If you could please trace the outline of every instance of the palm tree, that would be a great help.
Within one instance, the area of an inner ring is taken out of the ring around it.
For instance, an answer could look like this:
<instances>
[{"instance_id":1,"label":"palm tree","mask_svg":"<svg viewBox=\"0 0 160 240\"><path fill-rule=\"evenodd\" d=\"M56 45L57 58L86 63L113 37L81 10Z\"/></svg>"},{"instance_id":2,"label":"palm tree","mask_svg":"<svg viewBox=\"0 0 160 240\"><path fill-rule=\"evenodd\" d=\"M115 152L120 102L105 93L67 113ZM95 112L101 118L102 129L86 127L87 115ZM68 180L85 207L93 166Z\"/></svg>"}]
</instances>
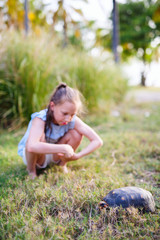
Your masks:
<instances>
[{"instance_id":1,"label":"palm tree","mask_svg":"<svg viewBox=\"0 0 160 240\"><path fill-rule=\"evenodd\" d=\"M84 18L83 13L81 10L82 9L77 9L71 6L66 5L64 2L64 0L58 0L58 9L54 12L53 17L53 26L59 21L57 20L61 20L63 23L63 46L64 48L67 44L68 38L67 34L68 24L71 23L74 25L77 25L77 23L73 18L69 10L69 9L77 13L82 17Z\"/></svg>"}]
</instances>

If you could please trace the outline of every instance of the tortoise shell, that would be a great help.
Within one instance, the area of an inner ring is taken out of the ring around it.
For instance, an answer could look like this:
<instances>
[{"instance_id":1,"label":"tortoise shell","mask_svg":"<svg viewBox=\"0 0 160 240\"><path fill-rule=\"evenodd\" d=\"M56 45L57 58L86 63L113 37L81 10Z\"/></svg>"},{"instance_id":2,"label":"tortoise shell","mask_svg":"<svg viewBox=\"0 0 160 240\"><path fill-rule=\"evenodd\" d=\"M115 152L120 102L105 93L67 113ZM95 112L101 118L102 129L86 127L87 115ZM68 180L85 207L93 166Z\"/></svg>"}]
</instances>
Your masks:
<instances>
[{"instance_id":1,"label":"tortoise shell","mask_svg":"<svg viewBox=\"0 0 160 240\"><path fill-rule=\"evenodd\" d=\"M100 203L100 208L115 207L123 206L121 207L126 208L127 208L131 206L142 209L147 212L154 212L155 210L155 204L154 199L151 193L141 188L135 187L124 187L122 188L114 189L107 194Z\"/></svg>"}]
</instances>

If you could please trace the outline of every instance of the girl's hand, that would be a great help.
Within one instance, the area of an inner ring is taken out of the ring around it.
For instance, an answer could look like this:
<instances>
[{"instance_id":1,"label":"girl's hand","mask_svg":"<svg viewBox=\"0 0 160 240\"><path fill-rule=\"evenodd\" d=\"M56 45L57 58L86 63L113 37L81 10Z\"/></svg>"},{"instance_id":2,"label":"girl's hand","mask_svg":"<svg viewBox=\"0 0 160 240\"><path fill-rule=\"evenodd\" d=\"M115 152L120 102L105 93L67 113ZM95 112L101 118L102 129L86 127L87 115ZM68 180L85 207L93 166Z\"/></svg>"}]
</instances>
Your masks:
<instances>
[{"instance_id":1,"label":"girl's hand","mask_svg":"<svg viewBox=\"0 0 160 240\"><path fill-rule=\"evenodd\" d=\"M59 153L60 154L56 154L61 157L60 158L63 162L67 162L75 160L78 160L79 158L78 154L76 153L75 153L71 156L73 157L67 158L63 155Z\"/></svg>"},{"instance_id":2,"label":"girl's hand","mask_svg":"<svg viewBox=\"0 0 160 240\"><path fill-rule=\"evenodd\" d=\"M76 153L72 154L74 155L68 160L70 161L74 160L78 160L79 158L78 154Z\"/></svg>"},{"instance_id":3,"label":"girl's hand","mask_svg":"<svg viewBox=\"0 0 160 240\"><path fill-rule=\"evenodd\" d=\"M69 159L67 158L71 158L74 154L74 150L73 149L70 145L66 144L65 143L64 150L64 158Z\"/></svg>"}]
</instances>

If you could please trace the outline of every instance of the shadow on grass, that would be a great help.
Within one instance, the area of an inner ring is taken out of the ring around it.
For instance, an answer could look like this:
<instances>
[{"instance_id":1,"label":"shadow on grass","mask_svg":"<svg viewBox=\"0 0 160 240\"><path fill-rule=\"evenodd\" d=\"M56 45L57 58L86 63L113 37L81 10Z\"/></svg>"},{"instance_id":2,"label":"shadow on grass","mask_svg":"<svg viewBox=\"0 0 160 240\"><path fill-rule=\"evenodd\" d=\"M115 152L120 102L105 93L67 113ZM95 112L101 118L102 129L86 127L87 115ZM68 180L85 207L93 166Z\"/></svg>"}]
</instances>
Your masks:
<instances>
[{"instance_id":1,"label":"shadow on grass","mask_svg":"<svg viewBox=\"0 0 160 240\"><path fill-rule=\"evenodd\" d=\"M29 177L26 167L23 163L21 164L13 164L9 166L5 166L5 167L1 173L0 171L0 195L3 197L8 194L8 190L11 189L13 190L19 187L19 183L25 184L25 183ZM38 176L43 175L47 175L48 171L52 168L56 173L56 167L52 166L48 166L47 168L39 170L37 170L37 174Z\"/></svg>"},{"instance_id":2,"label":"shadow on grass","mask_svg":"<svg viewBox=\"0 0 160 240\"><path fill-rule=\"evenodd\" d=\"M19 182L23 183L24 182L28 180L26 179L30 177L29 176L26 167L23 163L21 164L17 163L19 164L15 164L4 166L3 167L0 172L0 193L3 192L7 192L7 189L14 189L18 187ZM42 175L48 175L50 170L52 171L52 174L63 171L61 170L63 169L59 166L54 164L50 164L52 165L48 166L44 169L37 169L37 176L39 177ZM83 169L83 166L79 165L80 166L73 165L72 167L71 163L68 167L68 169L72 171L72 170L76 171L75 170Z\"/></svg>"},{"instance_id":3,"label":"shadow on grass","mask_svg":"<svg viewBox=\"0 0 160 240\"><path fill-rule=\"evenodd\" d=\"M5 188L5 189L10 187L14 187L15 184L17 180L22 181L24 180L27 174L27 172L24 166L15 164L14 165L7 167L2 171L4 172L1 172L0 177L0 188Z\"/></svg>"}]
</instances>

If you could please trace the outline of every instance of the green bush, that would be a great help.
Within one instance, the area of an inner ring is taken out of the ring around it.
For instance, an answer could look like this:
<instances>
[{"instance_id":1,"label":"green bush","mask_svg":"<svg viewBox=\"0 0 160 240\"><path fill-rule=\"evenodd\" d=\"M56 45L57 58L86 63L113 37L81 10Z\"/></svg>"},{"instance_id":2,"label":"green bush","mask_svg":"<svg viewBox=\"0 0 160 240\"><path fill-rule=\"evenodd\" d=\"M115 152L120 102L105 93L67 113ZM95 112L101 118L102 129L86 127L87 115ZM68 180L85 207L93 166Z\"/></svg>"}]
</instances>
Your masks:
<instances>
[{"instance_id":1,"label":"green bush","mask_svg":"<svg viewBox=\"0 0 160 240\"><path fill-rule=\"evenodd\" d=\"M3 125L7 126L12 123L17 126L29 121L32 112L38 111L47 105L50 95L57 84L61 81L67 82L70 86L77 87L83 94L86 100L87 106L90 111L101 109L102 101L104 106L102 107L108 106L107 102L119 102L123 97L127 89L127 83L121 73L117 68L104 65L98 60L91 57L85 52L80 51L76 49L70 48L62 49L56 46L56 42L48 35L44 34L40 38L33 36L26 38L21 35L14 32L3 34L0 47L0 115Z\"/></svg>"},{"instance_id":2,"label":"green bush","mask_svg":"<svg viewBox=\"0 0 160 240\"><path fill-rule=\"evenodd\" d=\"M24 39L17 34L9 35L5 35L3 39L2 51L0 63L0 93L1 97L0 104L0 110L3 120L8 122L19 119L19 124L29 119L30 114L35 111L41 108L44 103L46 99L47 94L46 93L50 90L49 85L51 74L50 67L48 61L47 51L45 51L44 42L38 42L38 39Z\"/></svg>"}]
</instances>

